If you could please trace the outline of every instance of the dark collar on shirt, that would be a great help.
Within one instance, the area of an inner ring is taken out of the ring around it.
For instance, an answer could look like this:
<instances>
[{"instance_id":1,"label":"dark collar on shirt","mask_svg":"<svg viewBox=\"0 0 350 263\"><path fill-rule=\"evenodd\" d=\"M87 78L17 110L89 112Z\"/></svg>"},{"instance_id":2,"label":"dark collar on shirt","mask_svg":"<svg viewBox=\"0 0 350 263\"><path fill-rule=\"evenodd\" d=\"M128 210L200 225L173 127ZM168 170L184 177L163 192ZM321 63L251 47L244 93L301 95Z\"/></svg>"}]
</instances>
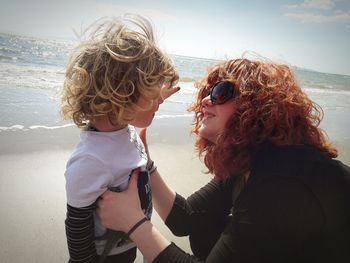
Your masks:
<instances>
[{"instance_id":1,"label":"dark collar on shirt","mask_svg":"<svg viewBox=\"0 0 350 263\"><path fill-rule=\"evenodd\" d=\"M87 128L84 130L89 131L99 132L99 130L93 126L93 125L89 123L86 127Z\"/></svg>"}]
</instances>

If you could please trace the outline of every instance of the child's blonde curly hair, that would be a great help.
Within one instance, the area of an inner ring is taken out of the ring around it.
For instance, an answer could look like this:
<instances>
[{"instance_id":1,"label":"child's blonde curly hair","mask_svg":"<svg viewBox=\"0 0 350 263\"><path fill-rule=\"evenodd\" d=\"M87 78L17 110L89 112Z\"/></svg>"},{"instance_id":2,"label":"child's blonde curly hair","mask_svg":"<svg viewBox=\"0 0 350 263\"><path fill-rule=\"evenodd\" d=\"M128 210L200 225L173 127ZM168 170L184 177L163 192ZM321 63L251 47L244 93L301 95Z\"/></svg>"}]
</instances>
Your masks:
<instances>
[{"instance_id":1,"label":"child's blonde curly hair","mask_svg":"<svg viewBox=\"0 0 350 263\"><path fill-rule=\"evenodd\" d=\"M128 15L121 18L111 18L96 22L85 31L84 35L88 35L88 39L83 41L73 50L67 67L61 104L61 113L64 118L73 120L78 127L85 127L87 123L107 116L112 123L125 124L131 122L138 111L145 110L137 106L137 101L141 98L151 101L158 98L160 94L160 88L164 82L174 84L178 79L178 75L170 58L157 47L155 43L152 27L149 21L138 15Z\"/></svg>"}]
</instances>

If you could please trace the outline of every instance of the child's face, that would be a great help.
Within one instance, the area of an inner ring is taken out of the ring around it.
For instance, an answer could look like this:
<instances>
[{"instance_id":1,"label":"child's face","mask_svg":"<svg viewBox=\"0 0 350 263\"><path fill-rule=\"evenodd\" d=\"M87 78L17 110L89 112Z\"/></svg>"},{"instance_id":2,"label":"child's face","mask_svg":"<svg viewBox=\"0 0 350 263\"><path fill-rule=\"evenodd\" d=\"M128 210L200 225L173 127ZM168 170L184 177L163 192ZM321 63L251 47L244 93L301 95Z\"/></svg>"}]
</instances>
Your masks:
<instances>
[{"instance_id":1,"label":"child's face","mask_svg":"<svg viewBox=\"0 0 350 263\"><path fill-rule=\"evenodd\" d=\"M143 100L145 99L140 98L137 104L141 107L144 108L148 108L150 107L150 109L146 111L142 111L138 112L131 124L132 125L136 127L141 128L147 127L151 124L154 117L156 111L158 110L159 106L163 101L160 96L160 98L155 100L149 101ZM150 103L151 104L151 108L150 105Z\"/></svg>"}]
</instances>

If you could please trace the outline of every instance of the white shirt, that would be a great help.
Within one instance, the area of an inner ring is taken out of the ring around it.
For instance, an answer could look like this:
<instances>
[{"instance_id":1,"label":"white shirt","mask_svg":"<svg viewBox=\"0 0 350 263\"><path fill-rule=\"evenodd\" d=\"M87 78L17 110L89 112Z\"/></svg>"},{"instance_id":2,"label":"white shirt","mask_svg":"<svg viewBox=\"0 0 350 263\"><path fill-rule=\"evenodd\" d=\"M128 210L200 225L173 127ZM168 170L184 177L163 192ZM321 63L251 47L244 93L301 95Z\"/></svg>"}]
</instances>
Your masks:
<instances>
[{"instance_id":1,"label":"white shirt","mask_svg":"<svg viewBox=\"0 0 350 263\"><path fill-rule=\"evenodd\" d=\"M120 192L127 188L129 177L133 169L140 167L145 167L147 163L147 155L143 144L134 127L130 125L118 131L109 132L81 131L80 141L67 163L65 175L66 183L67 203L73 207L80 208L88 206L94 203L101 194L105 192L108 188L117 188ZM95 237L103 236L106 230L101 224L99 218L95 212L94 216L95 228ZM135 243L127 243L121 247L115 247L110 254L114 254L121 253L135 246ZM104 248L105 240L96 240L95 242L97 253L101 254Z\"/></svg>"}]
</instances>

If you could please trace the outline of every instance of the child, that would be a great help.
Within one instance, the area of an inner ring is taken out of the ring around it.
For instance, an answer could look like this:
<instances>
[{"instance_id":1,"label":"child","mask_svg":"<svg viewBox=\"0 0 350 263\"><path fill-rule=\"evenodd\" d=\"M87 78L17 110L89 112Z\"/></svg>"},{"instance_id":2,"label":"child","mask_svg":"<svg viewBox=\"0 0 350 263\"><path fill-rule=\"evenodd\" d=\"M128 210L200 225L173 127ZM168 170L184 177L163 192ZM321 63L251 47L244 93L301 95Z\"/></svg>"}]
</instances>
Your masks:
<instances>
[{"instance_id":1,"label":"child","mask_svg":"<svg viewBox=\"0 0 350 263\"><path fill-rule=\"evenodd\" d=\"M69 262L101 262L101 256L104 252L106 244L106 231L95 212L95 203L99 196L108 189L121 192L127 188L129 176L134 169L139 168L145 170L147 165L147 156L143 144L133 126L140 127L147 127L151 123L155 113L163 100L160 96L160 90L163 84L168 83L172 84L179 78L170 59L155 45L152 28L149 22L142 17L129 15L122 18L101 21L91 27L90 39L84 40L74 49L67 68L62 99L62 115L68 119L72 119L77 126L82 128L80 141L67 163L65 175L66 180L67 202L66 234L70 258ZM136 257L136 247L130 240L120 245L116 245L112 248L103 262L133 262ZM145 211L146 216L150 219L151 207L151 199L148 195Z\"/></svg>"}]
</instances>

